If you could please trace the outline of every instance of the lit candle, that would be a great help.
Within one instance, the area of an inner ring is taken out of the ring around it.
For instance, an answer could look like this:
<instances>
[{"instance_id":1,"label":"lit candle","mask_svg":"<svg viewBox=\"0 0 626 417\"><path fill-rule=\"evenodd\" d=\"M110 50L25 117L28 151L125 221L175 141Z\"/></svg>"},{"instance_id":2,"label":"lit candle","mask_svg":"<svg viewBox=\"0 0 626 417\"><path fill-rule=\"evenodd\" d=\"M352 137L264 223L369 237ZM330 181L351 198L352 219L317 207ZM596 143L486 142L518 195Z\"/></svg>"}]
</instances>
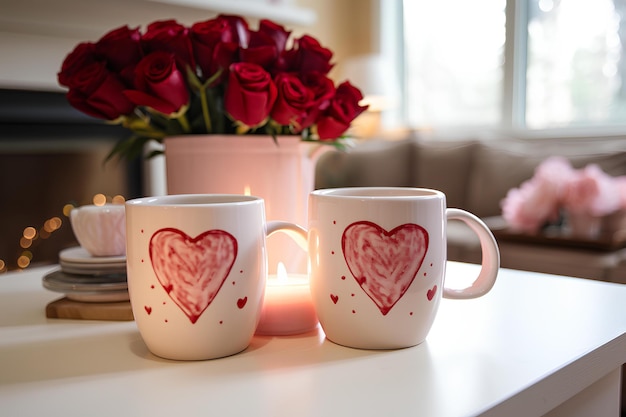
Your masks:
<instances>
[{"instance_id":1,"label":"lit candle","mask_svg":"<svg viewBox=\"0 0 626 417\"><path fill-rule=\"evenodd\" d=\"M309 281L307 276L303 274L287 274L285 266L279 262L277 269L277 275L268 277L260 321L257 328L256 333L262 335L288 335L304 333L313 329L318 325L318 319L313 304L309 286Z\"/></svg>"}]
</instances>

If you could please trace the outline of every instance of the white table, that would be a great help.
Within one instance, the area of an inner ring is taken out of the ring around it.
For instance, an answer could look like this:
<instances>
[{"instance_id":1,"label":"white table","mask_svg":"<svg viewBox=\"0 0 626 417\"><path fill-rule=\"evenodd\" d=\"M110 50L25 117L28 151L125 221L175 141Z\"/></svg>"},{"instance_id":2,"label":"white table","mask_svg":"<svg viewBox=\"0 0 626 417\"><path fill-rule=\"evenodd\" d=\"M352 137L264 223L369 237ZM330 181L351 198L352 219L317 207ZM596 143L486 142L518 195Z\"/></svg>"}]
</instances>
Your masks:
<instances>
[{"instance_id":1,"label":"white table","mask_svg":"<svg viewBox=\"0 0 626 417\"><path fill-rule=\"evenodd\" d=\"M45 318L44 305L60 296L41 288L41 276L52 268L48 267L0 275L0 416L273 416L501 416L563 415L568 416L619 416L620 368L626 360L626 286L503 269L492 292L477 300L443 300L434 326L426 342L416 347L393 351L366 351L342 347L327 341L321 331L290 337L255 337L250 347L239 355L210 361L178 362L159 359L148 352L133 322L77 321ZM476 265L449 263L448 275L455 278L474 274Z\"/></svg>"}]
</instances>

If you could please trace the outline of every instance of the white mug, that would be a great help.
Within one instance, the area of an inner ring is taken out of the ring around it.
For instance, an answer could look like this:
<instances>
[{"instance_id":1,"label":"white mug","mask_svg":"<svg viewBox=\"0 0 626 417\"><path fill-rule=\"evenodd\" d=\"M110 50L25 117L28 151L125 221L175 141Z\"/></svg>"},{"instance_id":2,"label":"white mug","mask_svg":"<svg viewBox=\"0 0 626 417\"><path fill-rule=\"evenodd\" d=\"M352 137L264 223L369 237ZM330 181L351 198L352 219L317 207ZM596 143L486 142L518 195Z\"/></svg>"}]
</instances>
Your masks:
<instances>
[{"instance_id":1,"label":"white mug","mask_svg":"<svg viewBox=\"0 0 626 417\"><path fill-rule=\"evenodd\" d=\"M328 339L338 344L354 348L375 349L390 349L414 346L424 341L434 321L441 297L456 298L474 298L486 294L495 283L500 261L498 246L488 227L475 215L459 209L446 208L446 197L441 191L426 189L381 187L316 190L310 194L308 242L311 292L320 323ZM446 245L446 222L451 219L457 219L467 223L480 239L483 256L481 273L470 287L456 291L443 285L447 258Z\"/></svg>"},{"instance_id":2,"label":"white mug","mask_svg":"<svg viewBox=\"0 0 626 417\"><path fill-rule=\"evenodd\" d=\"M176 195L140 198L126 201L127 269L129 294L134 317L141 335L149 350L156 355L167 359L184 360L212 359L232 355L246 349L254 334L260 317L267 272L266 236L278 230L298 227L286 223L276 222L266 223L264 201L258 197L238 195Z\"/></svg>"},{"instance_id":3,"label":"white mug","mask_svg":"<svg viewBox=\"0 0 626 417\"><path fill-rule=\"evenodd\" d=\"M125 256L125 208L123 204L106 204L101 206L95 205L85 205L72 209L70 213L70 220L73 232L79 244L83 248L93 256L97 257L116 256Z\"/></svg>"}]
</instances>

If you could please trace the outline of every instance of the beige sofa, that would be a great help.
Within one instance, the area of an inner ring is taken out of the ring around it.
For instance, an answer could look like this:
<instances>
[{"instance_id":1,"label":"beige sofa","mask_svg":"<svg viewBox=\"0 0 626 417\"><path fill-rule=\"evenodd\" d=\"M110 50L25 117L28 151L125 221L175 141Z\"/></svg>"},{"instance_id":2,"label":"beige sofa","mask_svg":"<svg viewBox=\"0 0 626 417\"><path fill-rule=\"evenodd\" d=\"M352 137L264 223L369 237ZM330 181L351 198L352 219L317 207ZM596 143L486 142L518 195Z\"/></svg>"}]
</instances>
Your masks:
<instances>
[{"instance_id":1,"label":"beige sofa","mask_svg":"<svg viewBox=\"0 0 626 417\"><path fill-rule=\"evenodd\" d=\"M536 239L516 239L501 233L506 224L502 221L500 203L509 189L516 187L533 175L535 167L550 155L561 155L567 157L574 167L580 168L590 163L596 163L606 172L614 176L626 174L626 135L599 138L543 138L539 139L500 137L485 137L454 140L411 133L401 140L372 140L360 143L348 152L331 151L321 155L316 168L316 188L330 188L348 186L413 186L439 189L446 193L448 206L466 209L483 218L496 233L501 250L502 267L527 270L615 282L626 283L626 249L619 246L608 248L583 247L573 242ZM480 249L477 239L469 229L460 222L451 222L448 227L448 259L475 263L480 261Z\"/></svg>"}]
</instances>

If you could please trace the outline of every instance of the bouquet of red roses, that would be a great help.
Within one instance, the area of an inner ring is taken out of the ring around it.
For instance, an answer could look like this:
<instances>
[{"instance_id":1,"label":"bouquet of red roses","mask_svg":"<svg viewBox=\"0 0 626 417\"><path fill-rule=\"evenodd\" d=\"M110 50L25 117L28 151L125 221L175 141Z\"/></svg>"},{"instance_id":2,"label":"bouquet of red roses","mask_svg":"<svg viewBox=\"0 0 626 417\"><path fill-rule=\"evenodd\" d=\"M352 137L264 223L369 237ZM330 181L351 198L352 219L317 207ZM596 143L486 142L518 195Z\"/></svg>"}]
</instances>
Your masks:
<instances>
[{"instance_id":1,"label":"bouquet of red roses","mask_svg":"<svg viewBox=\"0 0 626 417\"><path fill-rule=\"evenodd\" d=\"M66 57L58 74L59 83L68 88L67 99L72 106L91 116L123 125L134 133L132 137L118 144L110 154L137 156L148 139L160 140L171 135L207 133L226 134L299 134L305 140L317 140L334 143L345 133L354 119L367 108L359 104L363 93L347 81L336 86L330 78L332 52L308 34L289 42L291 32L269 20L260 20L258 30L252 30L241 16L220 15L215 18L187 27L173 20L156 21L148 25L145 32L125 26L112 30L96 42L82 42Z\"/></svg>"}]
</instances>

